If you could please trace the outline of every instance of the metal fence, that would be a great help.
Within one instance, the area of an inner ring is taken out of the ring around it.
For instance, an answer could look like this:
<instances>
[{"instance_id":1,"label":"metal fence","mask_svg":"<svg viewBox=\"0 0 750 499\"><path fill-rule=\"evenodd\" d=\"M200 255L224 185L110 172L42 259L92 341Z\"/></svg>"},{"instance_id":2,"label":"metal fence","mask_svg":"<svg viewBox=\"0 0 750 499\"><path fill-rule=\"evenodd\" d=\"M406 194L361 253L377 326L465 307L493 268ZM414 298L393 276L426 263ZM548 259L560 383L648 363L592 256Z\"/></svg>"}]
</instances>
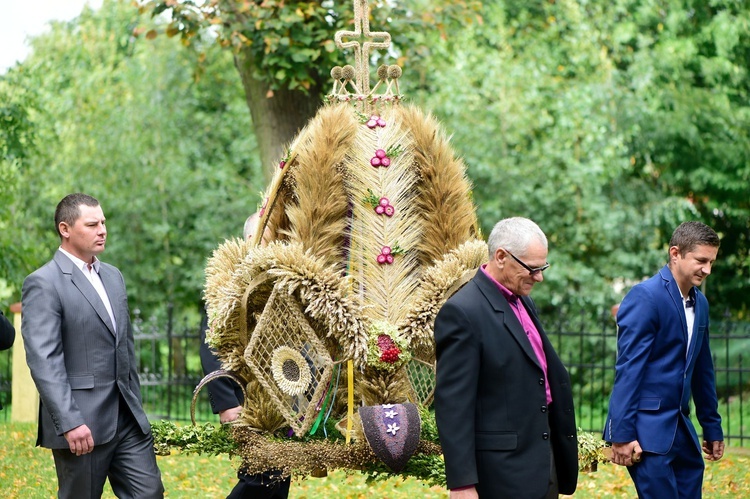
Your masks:
<instances>
[{"instance_id":1,"label":"metal fence","mask_svg":"<svg viewBox=\"0 0 750 499\"><path fill-rule=\"evenodd\" d=\"M573 388L577 423L584 431L602 432L606 417L608 402L614 380L614 368L616 357L616 340L617 328L614 320L609 313L594 320L582 314L562 313L556 321L545 322L545 327L550 339L570 373ZM750 323L739 323L726 320L711 322L710 337L719 401L719 411L721 415L725 441L732 446L750 446L750 364L747 357L750 350ZM701 437L700 427L694 415L695 411L691 409L693 421Z\"/></svg>"},{"instance_id":2,"label":"metal fence","mask_svg":"<svg viewBox=\"0 0 750 499\"><path fill-rule=\"evenodd\" d=\"M132 321L144 409L151 421L163 420L190 421L190 408L194 389L203 377L199 356L200 338L200 330L198 325L189 326L184 324L176 326L170 320L160 323L154 320L142 320L137 314ZM0 352L0 402L5 407L0 412L0 422L10 421L10 416L12 373L12 349ZM200 421L218 421L218 417L212 414L206 389L199 393L196 405L196 418Z\"/></svg>"},{"instance_id":3,"label":"metal fence","mask_svg":"<svg viewBox=\"0 0 750 499\"><path fill-rule=\"evenodd\" d=\"M133 322L136 355L139 365L142 398L145 411L151 421L160 420L189 421L193 391L203 377L199 354L201 336L199 326L181 325L175 328L170 317L165 324L153 320L145 321L136 315ZM212 415L206 389L199 393L196 405L196 419L206 421L217 419Z\"/></svg>"},{"instance_id":4,"label":"metal fence","mask_svg":"<svg viewBox=\"0 0 750 499\"><path fill-rule=\"evenodd\" d=\"M198 326L174 326L171 320L161 324L136 317L133 322L136 351L138 357L144 407L151 420L189 421L193 390L203 376L199 357L200 333ZM573 385L578 426L585 431L601 432L606 416L608 398L613 384L616 343L616 325L609 314L594 318L581 314L560 311L553 318L545 314L543 321L550 339L570 372ZM711 325L711 345L714 358L718 394L726 441L732 446L750 446L750 369L746 352L750 352L750 324L727 321L713 321ZM0 400L6 408L0 412L0 421L8 421L11 390L11 351L0 352ZM196 412L198 420L212 421L217 418L211 414L207 394L204 389L199 395Z\"/></svg>"}]
</instances>

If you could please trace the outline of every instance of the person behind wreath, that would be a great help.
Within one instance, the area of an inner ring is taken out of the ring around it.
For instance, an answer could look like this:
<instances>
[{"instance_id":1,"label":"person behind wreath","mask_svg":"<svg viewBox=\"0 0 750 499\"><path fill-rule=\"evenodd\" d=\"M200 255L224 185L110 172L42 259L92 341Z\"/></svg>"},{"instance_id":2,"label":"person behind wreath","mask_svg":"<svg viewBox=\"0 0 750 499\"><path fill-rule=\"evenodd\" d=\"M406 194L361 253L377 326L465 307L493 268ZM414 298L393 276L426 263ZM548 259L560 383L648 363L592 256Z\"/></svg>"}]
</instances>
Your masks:
<instances>
[{"instance_id":1,"label":"person behind wreath","mask_svg":"<svg viewBox=\"0 0 750 499\"><path fill-rule=\"evenodd\" d=\"M280 471L270 470L262 473L250 474L246 473L242 470L237 470L238 481L226 499L286 499L289 494L291 478L282 476ZM226 378L217 378L206 385L209 395L209 399L213 412L219 415L221 424L231 423L238 418L242 410L243 396L242 391L236 383ZM206 343L206 331L209 327L205 310L202 315L201 332L200 357L204 374L208 374L221 368L221 363L215 354ZM244 225L243 236L246 240L251 240L259 220L258 212L248 217ZM264 236L263 243L267 240Z\"/></svg>"}]
</instances>

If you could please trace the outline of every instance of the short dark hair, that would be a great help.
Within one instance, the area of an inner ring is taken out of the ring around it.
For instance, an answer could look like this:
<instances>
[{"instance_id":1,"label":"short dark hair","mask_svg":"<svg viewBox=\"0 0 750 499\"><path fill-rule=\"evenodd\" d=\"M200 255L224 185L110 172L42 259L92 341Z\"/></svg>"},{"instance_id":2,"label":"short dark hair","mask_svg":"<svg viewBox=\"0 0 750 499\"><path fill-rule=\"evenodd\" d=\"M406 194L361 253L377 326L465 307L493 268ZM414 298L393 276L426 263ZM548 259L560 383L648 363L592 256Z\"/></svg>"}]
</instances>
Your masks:
<instances>
[{"instance_id":1,"label":"short dark hair","mask_svg":"<svg viewBox=\"0 0 750 499\"><path fill-rule=\"evenodd\" d=\"M720 245L720 238L712 228L698 221L689 221L681 224L676 228L672 235L669 245L671 247L676 246L679 250L681 257L687 253L694 250L697 245L705 245L718 248Z\"/></svg>"},{"instance_id":2,"label":"short dark hair","mask_svg":"<svg viewBox=\"0 0 750 499\"><path fill-rule=\"evenodd\" d=\"M84 205L92 207L99 206L99 201L95 198L86 194L80 193L74 193L66 196L58 203L55 212L55 227L58 235L62 236L59 230L59 223L64 222L72 226L80 216L80 205Z\"/></svg>"}]
</instances>

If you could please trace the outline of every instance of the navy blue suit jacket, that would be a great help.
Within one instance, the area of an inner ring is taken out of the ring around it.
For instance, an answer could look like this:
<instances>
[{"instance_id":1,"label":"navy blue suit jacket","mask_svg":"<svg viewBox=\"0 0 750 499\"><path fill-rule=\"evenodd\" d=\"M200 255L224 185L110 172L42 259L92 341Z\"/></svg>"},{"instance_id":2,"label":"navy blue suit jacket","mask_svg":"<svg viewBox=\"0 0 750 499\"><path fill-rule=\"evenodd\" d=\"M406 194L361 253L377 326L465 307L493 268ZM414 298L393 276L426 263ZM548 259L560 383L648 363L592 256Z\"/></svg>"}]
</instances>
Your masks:
<instances>
[{"instance_id":1,"label":"navy blue suit jacket","mask_svg":"<svg viewBox=\"0 0 750 499\"><path fill-rule=\"evenodd\" d=\"M700 443L689 417L689 402L691 394L695 404L697 417L702 427L705 439L709 441L723 440L709 340L708 302L703 294L695 287L695 317L692 340L689 346L685 311L678 286L669 268L665 266L655 276L633 287L624 299L617 314L618 332L618 350L614 385L604 432L605 441L622 443L637 440L644 451L664 455L671 449L680 418L687 424L700 453Z\"/></svg>"}]
</instances>

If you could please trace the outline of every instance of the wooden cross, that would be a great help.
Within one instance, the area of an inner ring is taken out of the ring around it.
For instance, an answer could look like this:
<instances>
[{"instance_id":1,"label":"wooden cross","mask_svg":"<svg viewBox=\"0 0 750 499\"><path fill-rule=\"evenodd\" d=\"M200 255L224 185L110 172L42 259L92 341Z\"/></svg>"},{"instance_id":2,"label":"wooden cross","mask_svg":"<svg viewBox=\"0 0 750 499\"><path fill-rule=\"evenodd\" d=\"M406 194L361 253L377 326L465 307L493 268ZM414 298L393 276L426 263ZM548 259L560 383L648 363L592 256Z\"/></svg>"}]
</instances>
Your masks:
<instances>
[{"instance_id":1,"label":"wooden cross","mask_svg":"<svg viewBox=\"0 0 750 499\"><path fill-rule=\"evenodd\" d=\"M357 88L361 95L368 95L370 91L369 58L370 49L386 49L390 47L391 38L389 32L371 32L369 25L369 9L368 0L354 0L354 11L355 31L340 31L335 34L336 45L340 48L354 48L355 58L355 78ZM342 37L357 37L351 41L344 41ZM366 40L360 44L360 40Z\"/></svg>"}]
</instances>

